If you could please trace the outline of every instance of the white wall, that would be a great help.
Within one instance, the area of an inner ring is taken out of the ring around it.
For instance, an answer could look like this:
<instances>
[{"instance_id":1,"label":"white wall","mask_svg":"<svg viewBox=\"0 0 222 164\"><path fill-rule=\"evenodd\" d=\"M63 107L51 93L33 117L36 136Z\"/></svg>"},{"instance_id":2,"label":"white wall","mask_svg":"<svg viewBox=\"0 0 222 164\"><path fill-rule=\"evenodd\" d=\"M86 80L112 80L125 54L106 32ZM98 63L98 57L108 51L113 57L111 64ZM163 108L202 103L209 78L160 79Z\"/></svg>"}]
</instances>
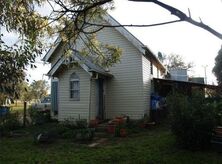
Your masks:
<instances>
[{"instance_id":1,"label":"white wall","mask_svg":"<svg viewBox=\"0 0 222 164\"><path fill-rule=\"evenodd\" d=\"M144 98L143 96L144 100L144 113L148 114L149 115L150 108L150 104L151 88L151 77L152 79L151 75L150 64L151 64L149 60L147 60L143 55L142 58L142 62L143 78L143 92ZM155 67L154 64L153 67ZM153 71L155 70L154 68Z\"/></svg>"},{"instance_id":2,"label":"white wall","mask_svg":"<svg viewBox=\"0 0 222 164\"><path fill-rule=\"evenodd\" d=\"M142 73L142 56L140 52L124 37L117 31L113 28L106 28L99 32L97 36L99 40L106 44L118 46L122 49L122 54L120 63L114 65L110 70L111 74L115 77L107 81L106 90L106 107L105 114L107 118L112 118L122 114L125 114L135 119L142 118L144 114L143 82Z\"/></svg>"},{"instance_id":3,"label":"white wall","mask_svg":"<svg viewBox=\"0 0 222 164\"><path fill-rule=\"evenodd\" d=\"M64 69L62 73L60 73L58 77L59 79L59 89L58 87L59 93L59 101L58 118L59 120L63 120L68 118L72 118L79 119L77 118L84 119L88 119L89 117L89 109L90 89L90 75L85 71L81 68L77 67L73 68ZM75 72L80 78L80 101L75 101L71 99L70 98L70 89L69 91L70 82L69 84L70 75Z\"/></svg>"}]
</instances>

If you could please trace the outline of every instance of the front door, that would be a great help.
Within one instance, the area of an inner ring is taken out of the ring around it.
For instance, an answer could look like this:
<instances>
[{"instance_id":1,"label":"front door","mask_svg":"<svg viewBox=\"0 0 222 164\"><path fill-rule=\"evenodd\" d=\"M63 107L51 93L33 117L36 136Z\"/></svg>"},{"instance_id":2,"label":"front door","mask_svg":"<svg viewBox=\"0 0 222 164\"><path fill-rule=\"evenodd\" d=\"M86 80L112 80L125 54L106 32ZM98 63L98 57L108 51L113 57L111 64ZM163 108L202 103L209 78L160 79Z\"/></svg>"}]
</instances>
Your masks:
<instances>
[{"instance_id":1,"label":"front door","mask_svg":"<svg viewBox=\"0 0 222 164\"><path fill-rule=\"evenodd\" d=\"M51 106L53 114L56 115L58 114L58 81L52 81L51 88Z\"/></svg>"},{"instance_id":2,"label":"front door","mask_svg":"<svg viewBox=\"0 0 222 164\"><path fill-rule=\"evenodd\" d=\"M97 117L101 120L105 119L104 118L104 79L98 79L97 83L98 85L97 84L98 88L98 110Z\"/></svg>"}]
</instances>

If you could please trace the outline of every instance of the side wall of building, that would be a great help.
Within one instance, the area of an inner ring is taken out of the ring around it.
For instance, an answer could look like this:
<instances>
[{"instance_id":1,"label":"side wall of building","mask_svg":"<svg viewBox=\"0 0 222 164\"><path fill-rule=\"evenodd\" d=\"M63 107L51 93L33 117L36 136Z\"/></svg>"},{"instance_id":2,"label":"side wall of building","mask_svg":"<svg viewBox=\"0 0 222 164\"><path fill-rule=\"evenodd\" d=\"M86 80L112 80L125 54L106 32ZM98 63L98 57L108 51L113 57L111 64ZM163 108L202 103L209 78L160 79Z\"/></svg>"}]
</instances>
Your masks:
<instances>
[{"instance_id":1,"label":"side wall of building","mask_svg":"<svg viewBox=\"0 0 222 164\"><path fill-rule=\"evenodd\" d=\"M90 96L91 94L90 99L90 111L89 116L90 114L90 120L95 119L96 119L97 115L97 107L98 109L97 104L98 104L97 101L97 89L98 89L96 84L96 80L94 79L92 79L90 83Z\"/></svg>"},{"instance_id":2,"label":"side wall of building","mask_svg":"<svg viewBox=\"0 0 222 164\"><path fill-rule=\"evenodd\" d=\"M113 76L113 78L106 80L105 107L105 114L106 118L111 118L115 117L119 115L127 115L134 119L138 119L143 117L144 113L144 104L142 68L142 55L135 46L131 43L114 28L106 28L99 32L97 36L99 40L105 44L107 44L119 47L122 49L122 54L120 62L116 64L110 68L110 72Z\"/></svg>"},{"instance_id":3,"label":"side wall of building","mask_svg":"<svg viewBox=\"0 0 222 164\"><path fill-rule=\"evenodd\" d=\"M151 82L152 78L151 71L151 64L149 60L143 56L142 57L142 63L143 79L143 91L144 105L143 103L144 107L144 113L148 115L149 115L150 111L150 104L151 88Z\"/></svg>"},{"instance_id":4,"label":"side wall of building","mask_svg":"<svg viewBox=\"0 0 222 164\"><path fill-rule=\"evenodd\" d=\"M60 121L66 119L89 119L89 115L90 95L90 76L86 71L79 67L74 67L76 68L68 68L63 70L58 76L59 81L58 88L58 92L59 98L58 102L59 106L58 113L58 118ZM78 101L72 100L70 97L70 77L73 72L74 74L74 72L79 76L80 86L80 100Z\"/></svg>"}]
</instances>

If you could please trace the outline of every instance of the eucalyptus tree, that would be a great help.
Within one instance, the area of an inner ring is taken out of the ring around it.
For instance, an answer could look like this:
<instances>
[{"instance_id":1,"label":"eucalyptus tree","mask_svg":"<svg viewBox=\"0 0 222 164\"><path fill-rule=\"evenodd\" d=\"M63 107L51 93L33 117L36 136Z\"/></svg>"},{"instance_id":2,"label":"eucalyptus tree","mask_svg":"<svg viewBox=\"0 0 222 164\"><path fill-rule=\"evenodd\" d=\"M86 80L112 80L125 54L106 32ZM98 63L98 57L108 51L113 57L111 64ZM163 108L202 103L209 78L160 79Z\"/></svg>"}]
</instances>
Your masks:
<instances>
[{"instance_id":1,"label":"eucalyptus tree","mask_svg":"<svg viewBox=\"0 0 222 164\"><path fill-rule=\"evenodd\" d=\"M215 65L212 71L213 71L213 72L217 79L219 87L220 86L222 85L222 46L221 48L218 53L218 54L215 59Z\"/></svg>"},{"instance_id":2,"label":"eucalyptus tree","mask_svg":"<svg viewBox=\"0 0 222 164\"><path fill-rule=\"evenodd\" d=\"M35 67L34 62L36 57L42 53L50 46L54 46L58 43L56 41L54 45L48 45L48 38L58 37L60 38L60 42L65 48L64 55L68 57L72 55L75 43L79 40L86 45L80 50L82 54L86 56L91 55L94 61L95 62L103 66L110 66L119 61L121 53L121 49L117 47L100 43L97 39L95 33L105 28L109 28L125 26L146 27L186 21L210 32L214 35L221 39L221 34L203 23L202 21L198 22L193 20L190 15L188 16L178 9L156 0L131 0L136 1L152 2L166 9L179 18L180 19L174 21L148 25L125 25L111 26L104 22L102 18L107 11L114 8L114 4L113 0L8 0L0 4L0 84L0 92L13 95L16 89L16 85L25 79L25 71L28 65ZM18 40L12 44L8 44L6 41L6 37L8 33L14 33L18 36ZM48 8L48 12L41 14L40 9L46 5Z\"/></svg>"},{"instance_id":3,"label":"eucalyptus tree","mask_svg":"<svg viewBox=\"0 0 222 164\"><path fill-rule=\"evenodd\" d=\"M24 71L30 63L32 67L36 57L37 56L42 53L43 44L42 39L47 32L48 34L49 26L44 26L48 23L48 19L46 17L42 17L40 14L35 11L35 5L40 5L44 1L38 0L8 0L0 3L0 49L0 92L5 94L14 95L14 92L17 85L24 80L25 76L25 72ZM7 43L7 37L9 33L14 33L17 37L17 41L12 44Z\"/></svg>"}]
</instances>

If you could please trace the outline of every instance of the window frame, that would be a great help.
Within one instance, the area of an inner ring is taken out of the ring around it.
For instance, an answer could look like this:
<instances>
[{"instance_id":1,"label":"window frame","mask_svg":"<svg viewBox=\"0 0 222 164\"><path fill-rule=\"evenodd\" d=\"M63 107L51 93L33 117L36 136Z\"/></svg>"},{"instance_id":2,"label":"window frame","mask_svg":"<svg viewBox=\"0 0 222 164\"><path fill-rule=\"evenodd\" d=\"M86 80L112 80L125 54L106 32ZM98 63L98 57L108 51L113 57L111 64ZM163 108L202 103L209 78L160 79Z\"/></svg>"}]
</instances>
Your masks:
<instances>
[{"instance_id":1,"label":"window frame","mask_svg":"<svg viewBox=\"0 0 222 164\"><path fill-rule=\"evenodd\" d=\"M76 101L80 101L80 79L78 75L74 72L74 73L71 74L69 82L69 96L70 100ZM77 92L77 96L75 96L75 92ZM78 88L75 88L75 84L77 87Z\"/></svg>"},{"instance_id":2,"label":"window frame","mask_svg":"<svg viewBox=\"0 0 222 164\"><path fill-rule=\"evenodd\" d=\"M153 75L153 64L154 63L150 62L150 74Z\"/></svg>"}]
</instances>

